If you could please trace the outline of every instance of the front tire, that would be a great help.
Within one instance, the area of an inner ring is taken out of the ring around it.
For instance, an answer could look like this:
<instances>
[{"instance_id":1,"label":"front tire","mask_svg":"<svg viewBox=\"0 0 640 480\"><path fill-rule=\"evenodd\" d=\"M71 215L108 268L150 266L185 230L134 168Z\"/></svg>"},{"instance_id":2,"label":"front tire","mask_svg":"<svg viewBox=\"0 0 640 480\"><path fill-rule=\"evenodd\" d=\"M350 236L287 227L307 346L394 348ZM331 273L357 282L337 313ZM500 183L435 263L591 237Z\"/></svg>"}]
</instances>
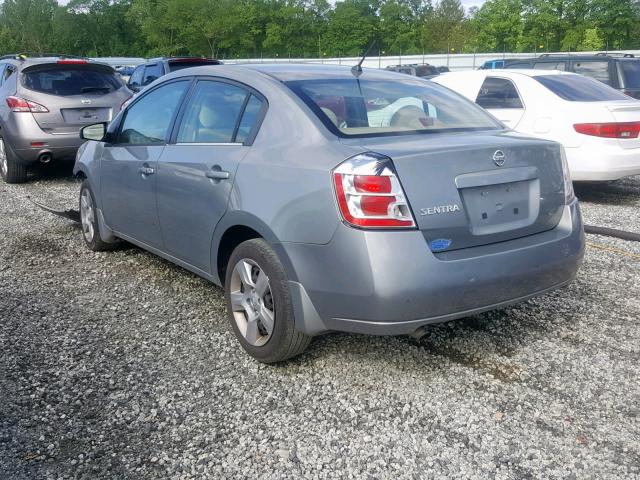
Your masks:
<instances>
[{"instance_id":1,"label":"front tire","mask_svg":"<svg viewBox=\"0 0 640 480\"><path fill-rule=\"evenodd\" d=\"M82 233L86 245L93 251L105 251L114 249L118 244L104 242L101 238L97 212L95 198L91 190L89 182L86 179L82 181L80 192L79 205Z\"/></svg>"},{"instance_id":2,"label":"front tire","mask_svg":"<svg viewBox=\"0 0 640 480\"><path fill-rule=\"evenodd\" d=\"M26 166L19 162L10 146L5 142L4 138L0 136L0 174L5 182L9 184L24 183L28 177Z\"/></svg>"},{"instance_id":3,"label":"front tire","mask_svg":"<svg viewBox=\"0 0 640 480\"><path fill-rule=\"evenodd\" d=\"M296 330L294 312L286 275L282 265L273 249L262 239L252 239L242 243L233 251L228 264L225 281L225 295L231 327L242 346L252 357L263 363L273 363L280 362L301 354L310 343L311 337Z\"/></svg>"}]
</instances>

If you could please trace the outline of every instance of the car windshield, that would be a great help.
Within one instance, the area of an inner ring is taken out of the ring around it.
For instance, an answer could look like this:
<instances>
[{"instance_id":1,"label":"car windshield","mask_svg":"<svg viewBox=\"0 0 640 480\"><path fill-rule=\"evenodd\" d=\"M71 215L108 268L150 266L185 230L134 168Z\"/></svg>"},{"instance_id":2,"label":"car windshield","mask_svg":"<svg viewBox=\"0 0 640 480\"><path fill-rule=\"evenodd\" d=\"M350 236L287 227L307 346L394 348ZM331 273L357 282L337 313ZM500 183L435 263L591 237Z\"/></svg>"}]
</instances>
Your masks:
<instances>
[{"instance_id":1,"label":"car windshield","mask_svg":"<svg viewBox=\"0 0 640 480\"><path fill-rule=\"evenodd\" d=\"M122 82L117 78L115 74L96 69L72 67L54 65L49 68L45 67L30 71L24 72L23 83L25 88L35 91L55 95L64 96L79 95L91 93L109 93L119 89L123 86Z\"/></svg>"},{"instance_id":2,"label":"car windshield","mask_svg":"<svg viewBox=\"0 0 640 480\"><path fill-rule=\"evenodd\" d=\"M537 81L543 85L552 92L561 98L568 101L587 102L625 100L631 100L631 98L610 87L599 81L579 75L543 75L532 77Z\"/></svg>"},{"instance_id":3,"label":"car windshield","mask_svg":"<svg viewBox=\"0 0 640 480\"><path fill-rule=\"evenodd\" d=\"M640 61L625 61L621 62L624 73L625 88L640 88Z\"/></svg>"},{"instance_id":4,"label":"car windshield","mask_svg":"<svg viewBox=\"0 0 640 480\"><path fill-rule=\"evenodd\" d=\"M329 129L338 135L344 137L359 136L374 136L457 131L492 130L504 128L500 123L474 104L455 93L436 84L422 80L409 77L390 80L368 80L364 78L357 79L354 77L291 81L286 83L316 114Z\"/></svg>"}]
</instances>

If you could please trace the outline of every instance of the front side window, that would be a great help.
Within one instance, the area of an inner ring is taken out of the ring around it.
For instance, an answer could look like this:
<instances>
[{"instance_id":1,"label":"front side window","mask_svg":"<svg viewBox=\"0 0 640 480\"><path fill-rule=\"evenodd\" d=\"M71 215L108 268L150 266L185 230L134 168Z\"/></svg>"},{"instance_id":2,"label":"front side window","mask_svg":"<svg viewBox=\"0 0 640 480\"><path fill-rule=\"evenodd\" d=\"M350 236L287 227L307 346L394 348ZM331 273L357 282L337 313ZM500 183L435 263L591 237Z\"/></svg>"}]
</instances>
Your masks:
<instances>
[{"instance_id":1,"label":"front side window","mask_svg":"<svg viewBox=\"0 0 640 480\"><path fill-rule=\"evenodd\" d=\"M199 81L186 109L178 132L177 143L235 143L236 130L242 109L249 94L245 89L231 84L213 81Z\"/></svg>"},{"instance_id":2,"label":"front side window","mask_svg":"<svg viewBox=\"0 0 640 480\"><path fill-rule=\"evenodd\" d=\"M609 72L609 63L606 61L583 61L574 63L573 72L592 78L608 85L611 84Z\"/></svg>"},{"instance_id":3,"label":"front side window","mask_svg":"<svg viewBox=\"0 0 640 480\"><path fill-rule=\"evenodd\" d=\"M517 90L512 81L502 78L486 77L476 99L476 103L484 108L491 109L522 109L523 105Z\"/></svg>"},{"instance_id":4,"label":"front side window","mask_svg":"<svg viewBox=\"0 0 640 480\"><path fill-rule=\"evenodd\" d=\"M488 114L461 96L439 85L412 77L407 77L395 80L368 80L365 75L359 78L334 78L290 81L286 83L316 114L328 129L340 136L372 136L496 129L502 129L501 125Z\"/></svg>"},{"instance_id":5,"label":"front side window","mask_svg":"<svg viewBox=\"0 0 640 480\"><path fill-rule=\"evenodd\" d=\"M559 75L545 75L532 77L537 81L543 85L549 90L562 99L570 101L594 102L599 101L622 100L634 100L629 97L614 89L602 83L592 79L578 75L569 74Z\"/></svg>"},{"instance_id":6,"label":"front side window","mask_svg":"<svg viewBox=\"0 0 640 480\"><path fill-rule=\"evenodd\" d=\"M118 143L128 145L144 145L161 144L165 142L174 116L180 104L181 99L189 85L189 81L185 80L166 84L146 94L127 109L122 125Z\"/></svg>"},{"instance_id":7,"label":"front side window","mask_svg":"<svg viewBox=\"0 0 640 480\"><path fill-rule=\"evenodd\" d=\"M24 87L30 90L53 95L64 96L80 95L91 93L110 93L122 87L122 83L116 76L115 72L89 66L69 67L71 66L54 64L50 66L43 66L28 70L24 73L22 82Z\"/></svg>"}]
</instances>

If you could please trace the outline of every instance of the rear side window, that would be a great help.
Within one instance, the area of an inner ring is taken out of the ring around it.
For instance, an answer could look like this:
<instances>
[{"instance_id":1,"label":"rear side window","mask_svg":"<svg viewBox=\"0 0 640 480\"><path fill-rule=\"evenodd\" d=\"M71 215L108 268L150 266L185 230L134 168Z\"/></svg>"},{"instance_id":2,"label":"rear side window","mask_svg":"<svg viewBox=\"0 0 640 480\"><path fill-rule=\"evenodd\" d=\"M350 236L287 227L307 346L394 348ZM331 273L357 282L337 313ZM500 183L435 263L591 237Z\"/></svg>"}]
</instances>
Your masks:
<instances>
[{"instance_id":1,"label":"rear side window","mask_svg":"<svg viewBox=\"0 0 640 480\"><path fill-rule=\"evenodd\" d=\"M491 109L522 109L523 105L515 85L509 79L489 77L485 79L476 99L476 103L484 108Z\"/></svg>"},{"instance_id":2,"label":"rear side window","mask_svg":"<svg viewBox=\"0 0 640 480\"><path fill-rule=\"evenodd\" d=\"M164 85L148 93L126 110L118 143L128 145L138 145L161 144L165 142L173 118L180 104L181 99L189 85L189 81L179 81Z\"/></svg>"},{"instance_id":3,"label":"rear side window","mask_svg":"<svg viewBox=\"0 0 640 480\"><path fill-rule=\"evenodd\" d=\"M626 88L640 88L640 61L623 61L621 63L624 74L624 83Z\"/></svg>"},{"instance_id":4,"label":"rear side window","mask_svg":"<svg viewBox=\"0 0 640 480\"><path fill-rule=\"evenodd\" d=\"M154 81L162 76L164 72L161 64L152 64L145 67L142 85L144 86L148 85Z\"/></svg>"},{"instance_id":5,"label":"rear side window","mask_svg":"<svg viewBox=\"0 0 640 480\"><path fill-rule=\"evenodd\" d=\"M609 62L605 61L582 61L580 62L574 62L573 71L576 73L592 78L608 85L610 85Z\"/></svg>"},{"instance_id":6,"label":"rear side window","mask_svg":"<svg viewBox=\"0 0 640 480\"><path fill-rule=\"evenodd\" d=\"M197 85L186 109L177 137L177 143L230 143L235 142L236 130L243 107L249 93L242 88L230 84L213 81L201 81Z\"/></svg>"},{"instance_id":7,"label":"rear side window","mask_svg":"<svg viewBox=\"0 0 640 480\"><path fill-rule=\"evenodd\" d=\"M262 107L262 101L254 95L251 95L247 103L241 119L235 141L238 142L245 142L252 132L258 120Z\"/></svg>"},{"instance_id":8,"label":"rear side window","mask_svg":"<svg viewBox=\"0 0 640 480\"><path fill-rule=\"evenodd\" d=\"M121 88L122 82L116 77L115 73L110 73L100 70L94 70L86 68L75 68L67 66L61 68L56 65L49 68L39 68L35 70L27 70L23 76L23 86L27 89L52 95L65 96L79 95L91 93L109 93Z\"/></svg>"},{"instance_id":9,"label":"rear side window","mask_svg":"<svg viewBox=\"0 0 640 480\"><path fill-rule=\"evenodd\" d=\"M593 102L600 101L625 100L632 100L631 98L612 88L598 81L578 75L565 74L563 75L546 75L532 77L537 81L543 85L552 92L564 100L571 101Z\"/></svg>"}]
</instances>

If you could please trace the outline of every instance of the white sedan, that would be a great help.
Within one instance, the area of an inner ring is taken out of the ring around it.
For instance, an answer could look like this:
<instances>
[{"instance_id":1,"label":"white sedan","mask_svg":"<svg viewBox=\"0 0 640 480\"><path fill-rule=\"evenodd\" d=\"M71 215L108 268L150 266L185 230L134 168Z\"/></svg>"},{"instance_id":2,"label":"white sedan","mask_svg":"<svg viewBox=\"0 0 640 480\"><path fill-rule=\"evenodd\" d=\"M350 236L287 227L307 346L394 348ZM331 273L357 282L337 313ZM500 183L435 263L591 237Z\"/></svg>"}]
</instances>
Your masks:
<instances>
[{"instance_id":1,"label":"white sedan","mask_svg":"<svg viewBox=\"0 0 640 480\"><path fill-rule=\"evenodd\" d=\"M580 75L565 72L545 70L489 70L481 71L448 73L437 77L432 80L451 89L480 105L513 130L562 143L565 149L573 181L608 181L640 174L640 102L604 84Z\"/></svg>"}]
</instances>

